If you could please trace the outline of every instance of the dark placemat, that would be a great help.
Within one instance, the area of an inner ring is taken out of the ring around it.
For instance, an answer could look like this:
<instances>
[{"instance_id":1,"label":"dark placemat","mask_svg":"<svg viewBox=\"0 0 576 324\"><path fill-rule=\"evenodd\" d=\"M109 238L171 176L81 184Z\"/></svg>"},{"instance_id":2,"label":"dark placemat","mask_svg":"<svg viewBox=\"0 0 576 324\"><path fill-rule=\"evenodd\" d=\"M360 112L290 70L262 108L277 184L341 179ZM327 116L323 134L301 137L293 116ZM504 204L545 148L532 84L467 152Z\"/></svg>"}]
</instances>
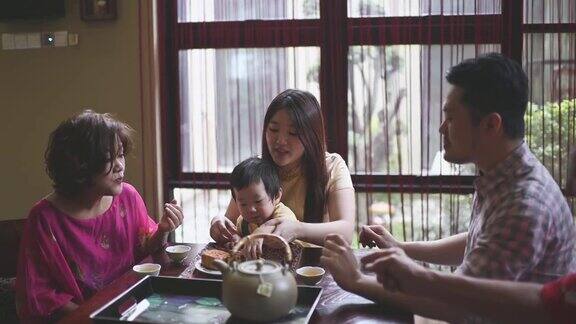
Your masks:
<instances>
[{"instance_id":1,"label":"dark placemat","mask_svg":"<svg viewBox=\"0 0 576 324\"><path fill-rule=\"evenodd\" d=\"M244 321L231 315L222 303L220 297L223 282L219 280L194 279L186 280L169 277L147 277L90 315L95 323L112 323L129 321L139 323L244 323ZM290 313L274 321L274 323L307 323L314 309L318 303L322 289L318 287L299 286L297 303Z\"/></svg>"}]
</instances>

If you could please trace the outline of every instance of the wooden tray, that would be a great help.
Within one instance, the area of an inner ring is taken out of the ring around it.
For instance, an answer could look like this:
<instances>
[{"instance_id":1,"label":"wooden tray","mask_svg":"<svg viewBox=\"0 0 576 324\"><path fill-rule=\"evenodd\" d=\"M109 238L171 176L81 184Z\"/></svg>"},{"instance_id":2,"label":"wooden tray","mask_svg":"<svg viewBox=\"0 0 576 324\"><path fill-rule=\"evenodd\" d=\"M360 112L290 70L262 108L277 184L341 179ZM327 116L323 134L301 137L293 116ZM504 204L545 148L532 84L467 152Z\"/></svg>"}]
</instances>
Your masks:
<instances>
[{"instance_id":1,"label":"wooden tray","mask_svg":"<svg viewBox=\"0 0 576 324\"><path fill-rule=\"evenodd\" d=\"M91 314L90 318L96 323L117 323L122 322L145 323L242 323L246 322L231 316L220 300L222 285L222 280L198 279L185 279L170 277L153 277L147 276L123 293L98 310ZM286 316L280 319L274 323L307 323L311 316L320 298L322 288L309 286L298 286L298 298L296 307Z\"/></svg>"}]
</instances>

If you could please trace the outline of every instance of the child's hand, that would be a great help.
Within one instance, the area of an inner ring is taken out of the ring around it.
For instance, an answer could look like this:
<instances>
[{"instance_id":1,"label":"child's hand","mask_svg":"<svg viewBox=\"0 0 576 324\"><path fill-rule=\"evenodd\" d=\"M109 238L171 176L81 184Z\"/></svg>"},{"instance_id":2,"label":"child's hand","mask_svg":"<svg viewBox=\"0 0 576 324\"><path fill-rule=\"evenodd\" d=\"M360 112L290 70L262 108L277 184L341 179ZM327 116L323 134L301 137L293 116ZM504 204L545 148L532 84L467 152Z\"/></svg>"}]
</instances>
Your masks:
<instances>
[{"instance_id":1,"label":"child's hand","mask_svg":"<svg viewBox=\"0 0 576 324\"><path fill-rule=\"evenodd\" d=\"M241 239L240 235L236 234L233 234L232 237L231 241L224 243L220 243L223 244L224 248L228 250L232 250L234 247Z\"/></svg>"},{"instance_id":2,"label":"child's hand","mask_svg":"<svg viewBox=\"0 0 576 324\"><path fill-rule=\"evenodd\" d=\"M243 251L246 258L247 259L258 259L262 254L262 249L263 241L262 237L257 239L252 239L248 240L244 246Z\"/></svg>"},{"instance_id":3,"label":"child's hand","mask_svg":"<svg viewBox=\"0 0 576 324\"><path fill-rule=\"evenodd\" d=\"M224 244L231 242L235 242L239 236L236 226L226 217L218 216L213 219L210 229L210 235L217 243Z\"/></svg>"},{"instance_id":4,"label":"child's hand","mask_svg":"<svg viewBox=\"0 0 576 324\"><path fill-rule=\"evenodd\" d=\"M174 199L169 203L165 203L164 214L160 221L158 225L158 230L163 233L167 233L173 231L181 225L184 217L183 215L182 208L176 204L178 202Z\"/></svg>"}]
</instances>

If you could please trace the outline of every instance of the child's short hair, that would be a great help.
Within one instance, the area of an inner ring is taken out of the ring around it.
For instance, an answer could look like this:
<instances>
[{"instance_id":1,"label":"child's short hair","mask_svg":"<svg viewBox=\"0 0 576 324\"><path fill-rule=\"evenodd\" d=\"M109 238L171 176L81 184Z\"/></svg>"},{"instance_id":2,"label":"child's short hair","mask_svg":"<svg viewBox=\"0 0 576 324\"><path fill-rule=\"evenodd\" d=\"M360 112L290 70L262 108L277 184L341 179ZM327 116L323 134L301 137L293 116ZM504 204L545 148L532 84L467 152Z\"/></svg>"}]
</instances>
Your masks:
<instances>
[{"instance_id":1,"label":"child's short hair","mask_svg":"<svg viewBox=\"0 0 576 324\"><path fill-rule=\"evenodd\" d=\"M269 197L273 200L279 194L280 188L280 180L276 166L258 157L251 157L241 162L233 169L230 180L232 194L234 199L236 198L234 190L240 190L254 183L260 182L261 180Z\"/></svg>"},{"instance_id":2,"label":"child's short hair","mask_svg":"<svg viewBox=\"0 0 576 324\"><path fill-rule=\"evenodd\" d=\"M48 144L45 154L45 164L47 173L53 182L53 186L56 192L65 196L73 196L83 189L90 186L95 176L103 172L107 162L114 160L120 154L128 154L132 147L131 135L132 129L126 124L115 119L111 115L97 113L91 110L86 110L62 122L50 135ZM123 152L118 152L118 142L122 143Z\"/></svg>"}]
</instances>

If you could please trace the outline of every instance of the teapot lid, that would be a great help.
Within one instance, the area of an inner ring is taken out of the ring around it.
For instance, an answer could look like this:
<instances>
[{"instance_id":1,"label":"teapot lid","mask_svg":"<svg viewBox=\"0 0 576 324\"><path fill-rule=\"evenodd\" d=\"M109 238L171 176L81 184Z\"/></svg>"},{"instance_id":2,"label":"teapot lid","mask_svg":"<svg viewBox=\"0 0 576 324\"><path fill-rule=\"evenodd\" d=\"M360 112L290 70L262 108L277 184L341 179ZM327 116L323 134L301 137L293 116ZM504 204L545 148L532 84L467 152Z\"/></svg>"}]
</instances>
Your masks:
<instances>
[{"instance_id":1,"label":"teapot lid","mask_svg":"<svg viewBox=\"0 0 576 324\"><path fill-rule=\"evenodd\" d=\"M256 260L252 260L243 262L237 266L239 271L246 274L255 275L269 274L277 272L281 270L281 266L277 263L273 261L267 260L260 259Z\"/></svg>"}]
</instances>

